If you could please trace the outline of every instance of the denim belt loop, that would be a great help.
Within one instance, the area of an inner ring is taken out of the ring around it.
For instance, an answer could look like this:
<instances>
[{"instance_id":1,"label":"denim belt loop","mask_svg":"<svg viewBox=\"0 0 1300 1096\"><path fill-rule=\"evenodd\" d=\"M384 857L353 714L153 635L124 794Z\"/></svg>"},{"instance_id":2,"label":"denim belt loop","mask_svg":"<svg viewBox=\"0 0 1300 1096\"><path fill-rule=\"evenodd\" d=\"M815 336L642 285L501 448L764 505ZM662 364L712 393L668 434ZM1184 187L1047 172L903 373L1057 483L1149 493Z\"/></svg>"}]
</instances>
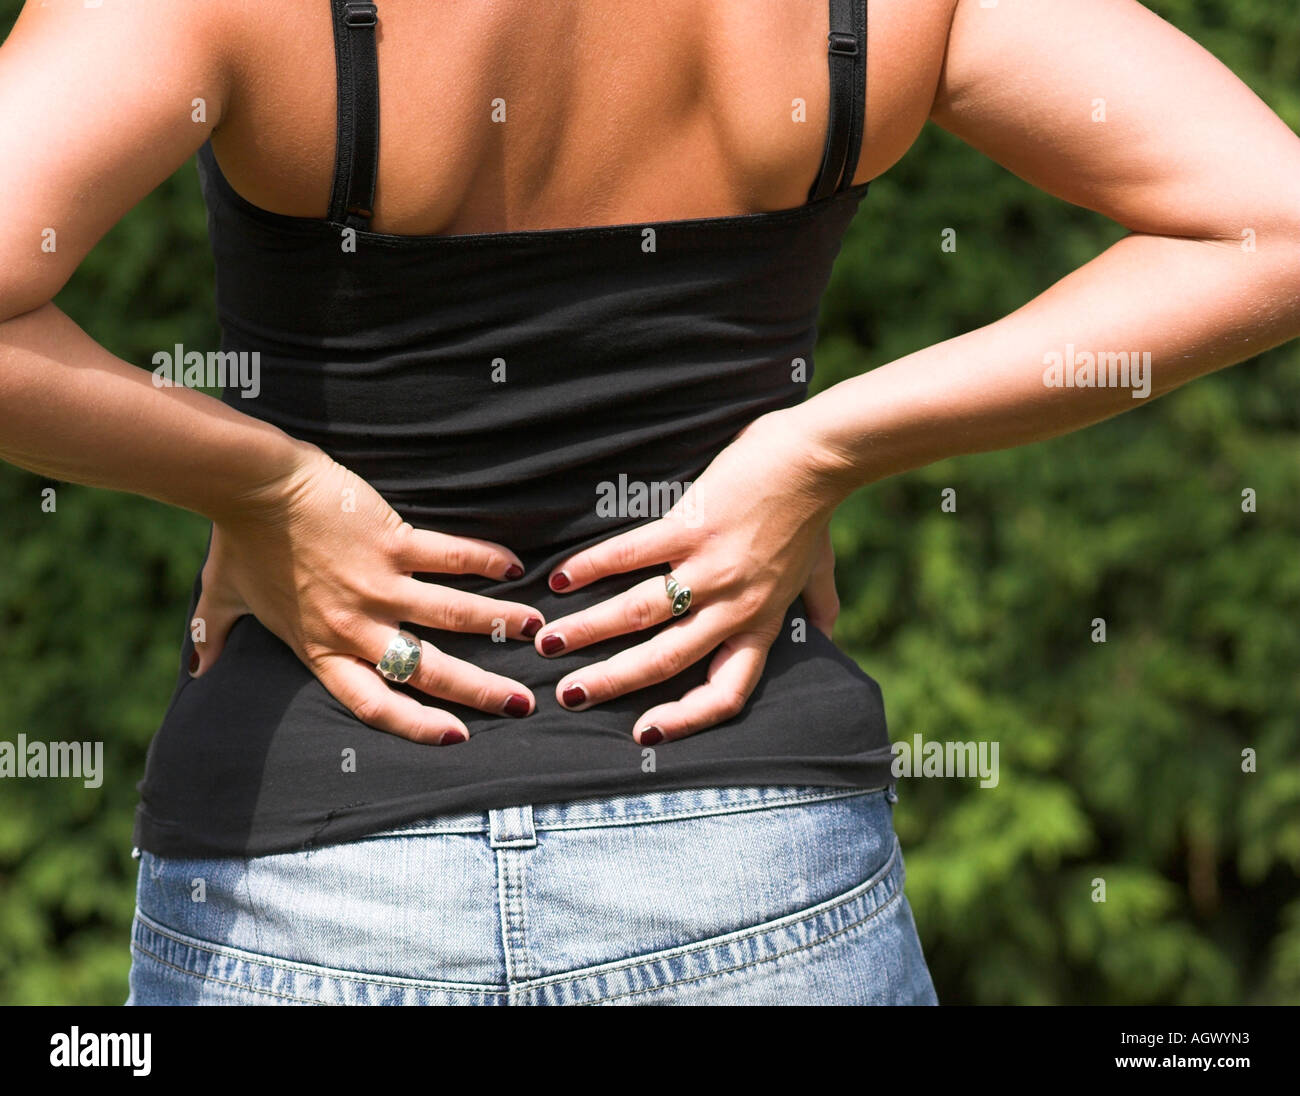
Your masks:
<instances>
[{"instance_id":1,"label":"denim belt loop","mask_svg":"<svg viewBox=\"0 0 1300 1096\"><path fill-rule=\"evenodd\" d=\"M490 845L494 848L512 848L533 847L538 844L531 805L523 805L489 810Z\"/></svg>"}]
</instances>

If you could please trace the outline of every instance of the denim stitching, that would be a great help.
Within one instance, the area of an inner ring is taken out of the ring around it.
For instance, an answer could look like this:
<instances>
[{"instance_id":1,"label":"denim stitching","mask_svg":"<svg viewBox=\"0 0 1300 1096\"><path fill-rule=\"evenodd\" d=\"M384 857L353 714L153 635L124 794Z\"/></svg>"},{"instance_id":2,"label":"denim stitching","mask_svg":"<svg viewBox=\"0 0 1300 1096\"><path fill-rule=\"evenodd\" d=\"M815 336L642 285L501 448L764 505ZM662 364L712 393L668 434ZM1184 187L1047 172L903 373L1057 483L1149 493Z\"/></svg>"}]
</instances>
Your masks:
<instances>
[{"instance_id":1,"label":"denim stitching","mask_svg":"<svg viewBox=\"0 0 1300 1096\"><path fill-rule=\"evenodd\" d=\"M807 943L796 946L752 962L742 963L722 970L675 980L664 985L648 987L585 1002L584 1005L599 1005L624 998L650 993L660 992L757 967L795 953L820 946L848 932L858 929L886 910L902 896L903 891L897 890L885 902L862 918L852 923Z\"/></svg>"},{"instance_id":2,"label":"denim stitching","mask_svg":"<svg viewBox=\"0 0 1300 1096\"><path fill-rule=\"evenodd\" d=\"M710 817L727 814L734 814L766 809L774 809L813 802L831 801L876 793L883 789L846 789L843 794L807 793L789 797L777 797L736 804L724 804L717 807L703 808L699 807L667 812L658 812L648 808L644 812L624 814L613 818L593 818L570 823L540 824L536 829L557 830L600 828L646 822L672 821L683 818Z\"/></svg>"},{"instance_id":3,"label":"denim stitching","mask_svg":"<svg viewBox=\"0 0 1300 1096\"><path fill-rule=\"evenodd\" d=\"M144 928L179 945L204 954L229 958L255 966L358 984L482 994L516 992L572 983L598 975L624 972L672 958L695 955L802 924L867 897L892 880L893 873L901 868L899 842L895 836L889 860L870 878L839 897L800 912L723 935L674 948L540 978L516 980L513 973L516 930L514 912L519 914L518 929L522 929L522 902L515 904L510 879L498 875L498 884L503 944L507 966L507 984L452 983L378 975L363 976L314 964L298 964L239 949L209 944L167 929L137 909L136 917ZM867 922L889 906L904 892L900 880L888 897L848 925L816 937L817 939L757 960L707 974L678 979L666 984L601 998L596 1003L663 990L755 966L822 943ZM134 947L176 970L209 980L274 996L284 996L177 967L133 941ZM521 973L526 969L526 954L518 950ZM519 855L516 850L501 849L497 856ZM514 874L510 866L502 864L506 877Z\"/></svg>"},{"instance_id":4,"label":"denim stitching","mask_svg":"<svg viewBox=\"0 0 1300 1096\"><path fill-rule=\"evenodd\" d=\"M665 812L646 807L642 811L604 818L588 817L569 822L535 823L536 832L600 828L648 822L673 821L683 818L708 817L818 802L832 801L884 792L884 787L868 789L847 788L835 793L802 793L796 795L773 797L706 808L697 807ZM397 828L367 835L359 840L414 836L428 836L448 834L483 834L489 832L486 825L473 829L442 829L431 826L421 827L405 830ZM671 795L698 789L680 789L660 794ZM545 811L549 804L534 805L534 811Z\"/></svg>"},{"instance_id":5,"label":"denim stitching","mask_svg":"<svg viewBox=\"0 0 1300 1096\"><path fill-rule=\"evenodd\" d=\"M227 986L251 993L264 995L308 1005L319 1005L323 1002L262 989L214 976L203 972L189 970L167 960L138 943L132 943L132 949L146 956L160 964L184 975Z\"/></svg>"},{"instance_id":6,"label":"denim stitching","mask_svg":"<svg viewBox=\"0 0 1300 1096\"><path fill-rule=\"evenodd\" d=\"M136 916L144 928L177 944L199 952L292 973L366 984L389 985L401 988L440 990L479 993L501 993L507 988L498 984L456 983L375 974L363 976L357 972L349 972L314 964L298 963L240 949L198 940L167 928L137 909ZM198 972L186 972L205 977ZM132 946L141 946L134 940Z\"/></svg>"},{"instance_id":7,"label":"denim stitching","mask_svg":"<svg viewBox=\"0 0 1300 1096\"><path fill-rule=\"evenodd\" d=\"M530 988L565 984L599 974L616 973L672 958L688 956L722 947L803 923L865 898L890 881L900 858L899 844L895 836L892 852L885 865L870 878L844 894L805 910L754 926L675 948L644 954L606 964L600 964L578 970L536 979L529 983ZM857 925L873 917L903 891L901 884L892 888L893 893L852 924ZM826 940L831 934L817 938Z\"/></svg>"}]
</instances>

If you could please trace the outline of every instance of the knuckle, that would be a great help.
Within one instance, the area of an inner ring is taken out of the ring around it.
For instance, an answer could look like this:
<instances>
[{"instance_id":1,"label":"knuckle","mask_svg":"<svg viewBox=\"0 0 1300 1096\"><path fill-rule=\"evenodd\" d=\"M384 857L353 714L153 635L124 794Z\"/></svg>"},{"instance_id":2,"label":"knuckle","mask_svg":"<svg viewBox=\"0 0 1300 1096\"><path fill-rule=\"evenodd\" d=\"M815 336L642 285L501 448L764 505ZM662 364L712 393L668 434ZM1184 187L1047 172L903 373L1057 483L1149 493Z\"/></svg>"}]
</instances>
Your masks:
<instances>
[{"instance_id":1,"label":"knuckle","mask_svg":"<svg viewBox=\"0 0 1300 1096\"><path fill-rule=\"evenodd\" d=\"M385 707L383 699L372 693L367 693L362 695L354 697L351 706L351 710L358 719L369 725L376 725L382 720Z\"/></svg>"},{"instance_id":2,"label":"knuckle","mask_svg":"<svg viewBox=\"0 0 1300 1096\"><path fill-rule=\"evenodd\" d=\"M348 642L354 641L359 633L359 621L356 615L350 611L337 606L331 606L322 610L320 614L320 622L327 636Z\"/></svg>"},{"instance_id":3,"label":"knuckle","mask_svg":"<svg viewBox=\"0 0 1300 1096\"><path fill-rule=\"evenodd\" d=\"M415 531L413 526L407 521L402 521L394 525L389 526L381 535L379 543L379 550L382 557L394 565L410 551Z\"/></svg>"},{"instance_id":4,"label":"knuckle","mask_svg":"<svg viewBox=\"0 0 1300 1096\"><path fill-rule=\"evenodd\" d=\"M615 680L608 672L600 672L592 673L584 671L581 677L589 703L596 703L619 694L619 690Z\"/></svg>"},{"instance_id":5,"label":"knuckle","mask_svg":"<svg viewBox=\"0 0 1300 1096\"><path fill-rule=\"evenodd\" d=\"M378 605L384 603L387 592L380 583L373 578L367 576L358 579L354 585L354 595L359 602L364 605Z\"/></svg>"},{"instance_id":6,"label":"knuckle","mask_svg":"<svg viewBox=\"0 0 1300 1096\"><path fill-rule=\"evenodd\" d=\"M444 547L442 553L443 562L445 569L448 573L461 573L469 569L470 555L466 548L452 541Z\"/></svg>"},{"instance_id":7,"label":"knuckle","mask_svg":"<svg viewBox=\"0 0 1300 1096\"><path fill-rule=\"evenodd\" d=\"M762 593L750 587L743 589L736 594L734 600L735 607L742 619L751 620L763 610L765 599Z\"/></svg>"},{"instance_id":8,"label":"knuckle","mask_svg":"<svg viewBox=\"0 0 1300 1096\"><path fill-rule=\"evenodd\" d=\"M480 683L472 687L471 700L471 706L481 711L488 712L495 712L502 707L502 702L498 697L498 690L491 683Z\"/></svg>"},{"instance_id":9,"label":"knuckle","mask_svg":"<svg viewBox=\"0 0 1300 1096\"><path fill-rule=\"evenodd\" d=\"M646 599L639 599L631 602L626 608L625 617L626 623L631 630L643 630L658 622L662 615L659 611L659 606Z\"/></svg>"},{"instance_id":10,"label":"knuckle","mask_svg":"<svg viewBox=\"0 0 1300 1096\"><path fill-rule=\"evenodd\" d=\"M441 616L444 626L447 630L461 632L470 631L474 622L474 613L470 606L465 602L458 599L453 599L443 604Z\"/></svg>"},{"instance_id":11,"label":"knuckle","mask_svg":"<svg viewBox=\"0 0 1300 1096\"><path fill-rule=\"evenodd\" d=\"M716 555L710 557L710 569L712 577L709 585L711 589L724 590L737 589L745 593L753 590L754 567L752 560L741 560L725 555L719 560Z\"/></svg>"},{"instance_id":12,"label":"knuckle","mask_svg":"<svg viewBox=\"0 0 1300 1096\"><path fill-rule=\"evenodd\" d=\"M325 669L327 657L335 653L330 648L330 644L318 639L303 639L301 646L303 660L317 677L321 677Z\"/></svg>"},{"instance_id":13,"label":"knuckle","mask_svg":"<svg viewBox=\"0 0 1300 1096\"><path fill-rule=\"evenodd\" d=\"M611 558L614 565L620 572L633 569L637 561L637 549L635 544L629 540L614 545L612 549Z\"/></svg>"},{"instance_id":14,"label":"knuckle","mask_svg":"<svg viewBox=\"0 0 1300 1096\"><path fill-rule=\"evenodd\" d=\"M660 651L653 657L652 664L655 672L663 678L675 676L687 667L690 663L689 657L686 651L678 647L670 647Z\"/></svg>"},{"instance_id":15,"label":"knuckle","mask_svg":"<svg viewBox=\"0 0 1300 1096\"><path fill-rule=\"evenodd\" d=\"M427 655L420 660L416 675L412 682L421 691L432 696L445 696L448 684L448 675L445 663L442 658L429 658Z\"/></svg>"},{"instance_id":16,"label":"knuckle","mask_svg":"<svg viewBox=\"0 0 1300 1096\"><path fill-rule=\"evenodd\" d=\"M726 689L721 692L718 702L718 713L721 719L730 718L740 713L745 705L747 698L741 691L734 689Z\"/></svg>"}]
</instances>

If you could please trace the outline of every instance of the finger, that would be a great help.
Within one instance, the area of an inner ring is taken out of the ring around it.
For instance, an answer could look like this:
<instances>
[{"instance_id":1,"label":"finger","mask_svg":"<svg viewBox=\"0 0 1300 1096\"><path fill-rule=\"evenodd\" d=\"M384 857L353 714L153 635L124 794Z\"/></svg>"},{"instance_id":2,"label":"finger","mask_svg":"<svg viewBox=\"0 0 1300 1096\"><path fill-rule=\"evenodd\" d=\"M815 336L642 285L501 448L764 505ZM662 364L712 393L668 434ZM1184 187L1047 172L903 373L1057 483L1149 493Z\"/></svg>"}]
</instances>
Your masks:
<instances>
[{"instance_id":1,"label":"finger","mask_svg":"<svg viewBox=\"0 0 1300 1096\"><path fill-rule=\"evenodd\" d=\"M405 524L405 532L398 537L395 558L403 570L414 573L475 574L490 578L513 580L523 577L524 565L515 554L499 544L476 538L449 535L434 531L417 529Z\"/></svg>"},{"instance_id":2,"label":"finger","mask_svg":"<svg viewBox=\"0 0 1300 1096\"><path fill-rule=\"evenodd\" d=\"M408 683L431 696L453 701L486 712L518 718L531 714L535 709L535 698L529 689L518 682L484 670L464 660L444 654L428 642L422 642L420 663Z\"/></svg>"},{"instance_id":3,"label":"finger","mask_svg":"<svg viewBox=\"0 0 1300 1096\"><path fill-rule=\"evenodd\" d=\"M632 735L639 744L648 746L684 737L714 726L740 714L760 679L772 641L753 632L731 637L724 642L711 661L706 682L690 690L679 700L654 707L640 717Z\"/></svg>"},{"instance_id":4,"label":"finger","mask_svg":"<svg viewBox=\"0 0 1300 1096\"><path fill-rule=\"evenodd\" d=\"M549 577L549 586L556 591L580 588L602 577L624 573L682 558L689 553L691 543L687 538L688 529L681 520L662 518L648 524L616 535L576 554L563 562Z\"/></svg>"},{"instance_id":5,"label":"finger","mask_svg":"<svg viewBox=\"0 0 1300 1096\"><path fill-rule=\"evenodd\" d=\"M544 625L544 619L538 611L526 605L456 590L408 577L397 580L392 598L383 602L384 606L394 618L448 631L477 634L500 634L517 639L532 639Z\"/></svg>"},{"instance_id":6,"label":"finger","mask_svg":"<svg viewBox=\"0 0 1300 1096\"><path fill-rule=\"evenodd\" d=\"M464 723L448 712L422 704L413 698L389 687L387 683L372 667L353 657L341 654L324 656L311 667L325 688L358 719L369 726L422 743L448 745L468 740L469 733Z\"/></svg>"},{"instance_id":7,"label":"finger","mask_svg":"<svg viewBox=\"0 0 1300 1096\"><path fill-rule=\"evenodd\" d=\"M803 599L809 623L830 637L840 609L834 574L835 559L828 529L823 536L823 544L808 580L802 592Z\"/></svg>"},{"instance_id":8,"label":"finger","mask_svg":"<svg viewBox=\"0 0 1300 1096\"><path fill-rule=\"evenodd\" d=\"M539 653L551 657L617 636L640 631L670 619L672 602L668 596L663 578L657 577L635 585L623 593L548 625L536 635L535 646Z\"/></svg>"},{"instance_id":9,"label":"finger","mask_svg":"<svg viewBox=\"0 0 1300 1096\"><path fill-rule=\"evenodd\" d=\"M189 625L194 650L187 668L192 677L202 676L215 662L222 652L228 635L236 620L250 611L240 599L224 589L216 567L210 558L204 569L200 580L201 593Z\"/></svg>"},{"instance_id":10,"label":"finger","mask_svg":"<svg viewBox=\"0 0 1300 1096\"><path fill-rule=\"evenodd\" d=\"M415 671L406 683L432 696L463 703L481 710L518 717L530 714L535 708L535 698L529 689L517 681L484 671L464 661L442 653L435 645L421 639L420 656ZM347 652L371 666L382 681L376 665L381 660L399 630L395 625L362 619L348 635L338 637Z\"/></svg>"},{"instance_id":11,"label":"finger","mask_svg":"<svg viewBox=\"0 0 1300 1096\"><path fill-rule=\"evenodd\" d=\"M556 695L562 705L569 710L580 710L675 676L711 652L730 634L733 627L724 621L722 606L712 613L708 609L682 618L678 623L661 631L639 645L622 650L608 659L583 668L561 679L556 688Z\"/></svg>"}]
</instances>

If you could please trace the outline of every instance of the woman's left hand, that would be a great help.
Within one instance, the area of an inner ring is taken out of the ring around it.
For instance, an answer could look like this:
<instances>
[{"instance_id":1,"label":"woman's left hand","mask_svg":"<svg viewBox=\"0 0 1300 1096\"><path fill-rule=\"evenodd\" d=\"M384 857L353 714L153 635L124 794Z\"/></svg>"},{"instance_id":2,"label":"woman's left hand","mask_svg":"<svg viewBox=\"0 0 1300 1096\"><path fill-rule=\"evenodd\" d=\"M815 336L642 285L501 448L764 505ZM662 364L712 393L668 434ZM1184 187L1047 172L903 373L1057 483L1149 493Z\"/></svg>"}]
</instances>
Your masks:
<instances>
[{"instance_id":1,"label":"woman's left hand","mask_svg":"<svg viewBox=\"0 0 1300 1096\"><path fill-rule=\"evenodd\" d=\"M580 710L671 678L712 652L707 681L675 701L653 707L635 721L633 736L643 746L683 737L737 716L757 684L770 649L797 594L803 593L810 624L829 635L838 611L828 522L843 493L831 486L836 472L834 461L789 421L788 412L775 412L756 419L718 456L663 517L574 554L549 576L552 590L575 590L601 578L665 563L694 596L689 612L645 641L563 677L556 687L557 698L567 709ZM553 656L658 625L672 618L663 576L657 576L597 605L547 624L534 639L538 653Z\"/></svg>"}]
</instances>

